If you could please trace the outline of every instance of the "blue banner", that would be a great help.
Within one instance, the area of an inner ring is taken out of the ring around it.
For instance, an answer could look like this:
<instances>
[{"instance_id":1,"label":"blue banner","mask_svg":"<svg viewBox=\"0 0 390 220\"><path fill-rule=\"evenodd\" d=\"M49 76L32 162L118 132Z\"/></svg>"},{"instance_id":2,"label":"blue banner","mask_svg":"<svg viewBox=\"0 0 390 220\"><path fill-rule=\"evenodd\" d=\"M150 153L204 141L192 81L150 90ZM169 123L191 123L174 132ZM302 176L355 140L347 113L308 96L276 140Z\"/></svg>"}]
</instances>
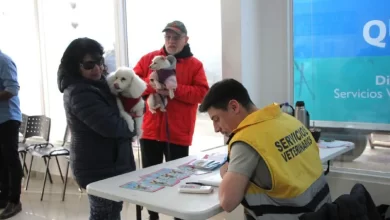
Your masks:
<instances>
[{"instance_id":1,"label":"blue banner","mask_svg":"<svg viewBox=\"0 0 390 220\"><path fill-rule=\"evenodd\" d=\"M386 0L294 0L294 38L295 54L297 58L342 57L371 56L390 56L390 1Z\"/></svg>"},{"instance_id":2,"label":"blue banner","mask_svg":"<svg viewBox=\"0 0 390 220\"><path fill-rule=\"evenodd\" d=\"M390 124L390 0L294 0L294 101L303 100L311 114L311 120L346 122L379 123Z\"/></svg>"}]
</instances>

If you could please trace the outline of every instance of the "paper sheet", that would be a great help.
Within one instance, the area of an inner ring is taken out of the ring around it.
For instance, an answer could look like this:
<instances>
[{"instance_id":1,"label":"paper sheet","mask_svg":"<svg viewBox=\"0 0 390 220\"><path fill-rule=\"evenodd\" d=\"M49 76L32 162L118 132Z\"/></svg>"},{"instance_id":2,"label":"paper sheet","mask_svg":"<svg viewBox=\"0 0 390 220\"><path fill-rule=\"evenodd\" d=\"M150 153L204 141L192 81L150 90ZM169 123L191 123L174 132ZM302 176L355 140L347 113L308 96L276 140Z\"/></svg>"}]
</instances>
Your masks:
<instances>
[{"instance_id":1,"label":"paper sheet","mask_svg":"<svg viewBox=\"0 0 390 220\"><path fill-rule=\"evenodd\" d=\"M334 148L345 147L349 147L353 145L353 143L345 141L334 141L328 142L321 140L320 140L318 144L319 147L322 148Z\"/></svg>"}]
</instances>

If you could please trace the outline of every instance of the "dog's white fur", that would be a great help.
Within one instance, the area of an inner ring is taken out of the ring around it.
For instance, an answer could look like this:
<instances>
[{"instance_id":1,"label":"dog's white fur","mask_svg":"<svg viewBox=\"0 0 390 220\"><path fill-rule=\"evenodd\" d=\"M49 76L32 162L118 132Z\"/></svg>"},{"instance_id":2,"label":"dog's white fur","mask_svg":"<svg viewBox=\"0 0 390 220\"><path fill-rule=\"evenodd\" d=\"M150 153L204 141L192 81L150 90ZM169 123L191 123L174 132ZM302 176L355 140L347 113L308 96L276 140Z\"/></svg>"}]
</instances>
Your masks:
<instances>
[{"instance_id":1,"label":"dog's white fur","mask_svg":"<svg viewBox=\"0 0 390 220\"><path fill-rule=\"evenodd\" d=\"M162 69L175 69L176 67L176 59L174 56L170 55L166 57L161 55L156 55L152 60L150 67L153 71L150 77L151 83L153 83L157 89L165 89L166 87L158 81L158 76L156 71ZM173 89L168 88L169 90L169 95L170 99L174 99L174 94ZM174 81L176 81L176 76L172 76L170 77L174 77Z\"/></svg>"},{"instance_id":2,"label":"dog's white fur","mask_svg":"<svg viewBox=\"0 0 390 220\"><path fill-rule=\"evenodd\" d=\"M126 112L123 105L121 101L118 97L119 94L124 97L131 98L139 98L147 88L146 84L131 68L125 67L120 67L114 72L108 75L107 80L109 86L111 91L117 98L117 102L120 112L121 116L125 119L131 132L135 131L134 130L134 119L136 124L136 132L138 137L140 137L142 133L142 125L144 109L144 102L142 97L138 102L130 111L140 117L132 118L130 114Z\"/></svg>"},{"instance_id":3,"label":"dog's white fur","mask_svg":"<svg viewBox=\"0 0 390 220\"><path fill-rule=\"evenodd\" d=\"M165 105L166 107L168 99L165 97L163 97L156 93L153 93L148 96L147 101L149 109L149 111L153 114L155 114L157 109L160 109L161 112L165 112L166 110ZM157 82L157 84L161 84L158 81L157 75L155 71L153 71L149 78L150 82L153 83Z\"/></svg>"},{"instance_id":4,"label":"dog's white fur","mask_svg":"<svg viewBox=\"0 0 390 220\"><path fill-rule=\"evenodd\" d=\"M153 71L149 77L150 83L157 89L165 89L165 85L160 83L158 77L158 75L156 71L162 69L175 69L176 65L176 63L172 64L168 58L167 60L167 57L160 55L156 55L152 60L152 62L150 66L149 66ZM165 97L161 98L162 97L157 94L152 94L148 97L147 101L149 108L149 109L153 114L156 113L156 109L160 109L160 111L165 112L166 110L165 108L168 101L169 100ZM172 89L170 89L169 92L169 96L172 100L174 97L174 93Z\"/></svg>"},{"instance_id":5,"label":"dog's white fur","mask_svg":"<svg viewBox=\"0 0 390 220\"><path fill-rule=\"evenodd\" d=\"M150 68L153 70L166 69L171 67L171 63L169 61L165 56L161 55L156 55L152 60L152 64L151 62Z\"/></svg>"}]
</instances>

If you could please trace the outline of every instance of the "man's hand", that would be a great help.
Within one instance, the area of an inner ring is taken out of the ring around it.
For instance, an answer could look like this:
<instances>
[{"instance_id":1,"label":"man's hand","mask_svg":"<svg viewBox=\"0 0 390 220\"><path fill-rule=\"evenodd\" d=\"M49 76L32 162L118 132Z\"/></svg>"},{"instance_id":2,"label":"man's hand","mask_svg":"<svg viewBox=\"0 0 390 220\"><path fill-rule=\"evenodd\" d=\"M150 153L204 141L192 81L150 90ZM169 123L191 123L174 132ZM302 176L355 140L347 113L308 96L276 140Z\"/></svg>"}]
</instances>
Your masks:
<instances>
[{"instance_id":1,"label":"man's hand","mask_svg":"<svg viewBox=\"0 0 390 220\"><path fill-rule=\"evenodd\" d=\"M220 172L221 178L223 178L223 177L226 173L228 169L228 162L226 162L222 167L221 165Z\"/></svg>"},{"instance_id":2,"label":"man's hand","mask_svg":"<svg viewBox=\"0 0 390 220\"><path fill-rule=\"evenodd\" d=\"M239 173L231 172L230 171L225 173L222 181L219 187L219 196L220 204L224 211L228 212L229 213L233 211L242 201L248 187L249 182L249 178L245 175L243 175Z\"/></svg>"},{"instance_id":3,"label":"man's hand","mask_svg":"<svg viewBox=\"0 0 390 220\"><path fill-rule=\"evenodd\" d=\"M169 96L169 91L166 89L157 89L156 92L161 95L164 96Z\"/></svg>"},{"instance_id":4,"label":"man's hand","mask_svg":"<svg viewBox=\"0 0 390 220\"><path fill-rule=\"evenodd\" d=\"M166 89L157 89L155 83L149 82L149 85L159 94L163 96L169 96L169 91Z\"/></svg>"}]
</instances>

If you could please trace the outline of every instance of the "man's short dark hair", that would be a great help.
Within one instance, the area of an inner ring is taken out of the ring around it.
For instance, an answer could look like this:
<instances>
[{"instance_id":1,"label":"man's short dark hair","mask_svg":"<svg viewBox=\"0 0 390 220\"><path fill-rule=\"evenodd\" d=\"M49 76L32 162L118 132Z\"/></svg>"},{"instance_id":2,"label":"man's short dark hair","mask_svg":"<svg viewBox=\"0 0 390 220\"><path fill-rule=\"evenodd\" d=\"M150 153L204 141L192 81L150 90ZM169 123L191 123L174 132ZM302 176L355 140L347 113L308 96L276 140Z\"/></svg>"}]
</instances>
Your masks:
<instances>
[{"instance_id":1,"label":"man's short dark hair","mask_svg":"<svg viewBox=\"0 0 390 220\"><path fill-rule=\"evenodd\" d=\"M225 79L218 82L211 86L210 90L209 90L199 108L199 112L204 112L208 111L208 109L212 107L217 109L226 110L228 105L231 100L235 100L241 104L244 108L249 109L253 103L250 98L247 90L241 83L234 79Z\"/></svg>"}]
</instances>

